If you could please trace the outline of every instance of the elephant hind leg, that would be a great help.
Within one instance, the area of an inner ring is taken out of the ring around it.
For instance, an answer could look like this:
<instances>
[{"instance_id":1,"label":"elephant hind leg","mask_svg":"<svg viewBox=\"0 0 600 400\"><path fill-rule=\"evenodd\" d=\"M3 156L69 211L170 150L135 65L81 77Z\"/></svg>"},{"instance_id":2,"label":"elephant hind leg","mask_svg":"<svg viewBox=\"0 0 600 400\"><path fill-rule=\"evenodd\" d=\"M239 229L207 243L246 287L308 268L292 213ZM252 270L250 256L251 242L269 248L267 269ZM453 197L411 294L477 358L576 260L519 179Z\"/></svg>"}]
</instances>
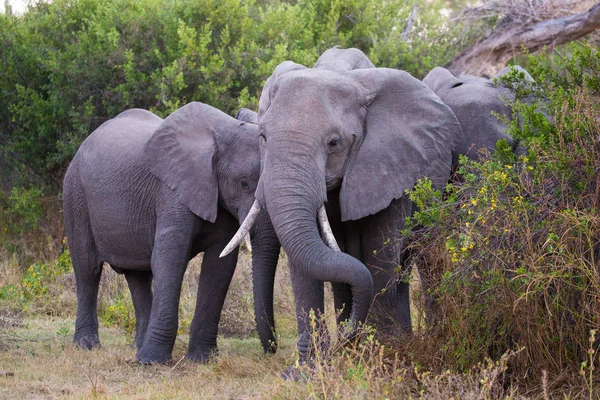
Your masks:
<instances>
[{"instance_id":1,"label":"elephant hind leg","mask_svg":"<svg viewBox=\"0 0 600 400\"><path fill-rule=\"evenodd\" d=\"M334 299L334 303L335 311L337 315L337 319L336 319L338 327L339 327L341 323L349 319L350 317L352 301L352 295L351 286L345 283L331 282Z\"/></svg>"},{"instance_id":2,"label":"elephant hind leg","mask_svg":"<svg viewBox=\"0 0 600 400\"><path fill-rule=\"evenodd\" d=\"M74 342L79 348L88 349L100 347L100 342L98 332L98 321L97 306L99 285L102 272L102 262L99 257L92 236L91 230L85 220L81 220L78 224L67 229L67 234L76 281L77 309L76 325L74 337Z\"/></svg>"},{"instance_id":3,"label":"elephant hind leg","mask_svg":"<svg viewBox=\"0 0 600 400\"><path fill-rule=\"evenodd\" d=\"M144 337L147 330L149 320L152 306L152 273L150 270L146 271L130 270L124 270L124 274L128 284L134 306L136 321L136 328L135 343L138 350L142 347Z\"/></svg>"},{"instance_id":4,"label":"elephant hind leg","mask_svg":"<svg viewBox=\"0 0 600 400\"><path fill-rule=\"evenodd\" d=\"M95 244L86 201L76 169L69 168L66 175L63 196L63 204L66 233L70 250L76 281L77 309L76 325L74 337L74 342L79 348L90 349L99 346L97 304L99 283L102 271L102 263Z\"/></svg>"}]
</instances>

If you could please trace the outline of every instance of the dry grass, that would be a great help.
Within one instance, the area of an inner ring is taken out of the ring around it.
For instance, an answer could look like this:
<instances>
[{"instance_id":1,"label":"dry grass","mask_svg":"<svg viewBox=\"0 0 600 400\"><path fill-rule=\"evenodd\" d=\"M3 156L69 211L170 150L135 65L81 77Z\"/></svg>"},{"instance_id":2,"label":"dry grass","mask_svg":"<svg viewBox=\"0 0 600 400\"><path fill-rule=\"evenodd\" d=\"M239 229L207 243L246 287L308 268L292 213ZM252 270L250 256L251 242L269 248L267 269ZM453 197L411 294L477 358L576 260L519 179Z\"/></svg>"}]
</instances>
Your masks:
<instances>
[{"instance_id":1,"label":"dry grass","mask_svg":"<svg viewBox=\"0 0 600 400\"><path fill-rule=\"evenodd\" d=\"M295 360L296 325L288 271L282 258L275 286L276 318L280 348L275 356L264 356L254 329L251 301L250 258L243 252L224 309L219 341L220 353L217 362L207 365L198 365L183 359L187 348L187 326L178 337L173 354L173 364L160 366L141 366L136 363L131 332L118 326L108 327L101 323L102 348L91 352L77 350L71 343L74 326L75 301L72 274L65 275L53 283L50 292L55 294L46 307L33 307L25 311L15 311L13 307L0 307L0 398L44 399L49 398L74 399L91 398L146 399L188 398L235 399L375 398L412 398L445 399L453 397L466 399L501 398L494 393L511 394L498 385L505 368L505 361L476 366L473 373L459 375L441 369L424 356L432 345L430 336L418 334L409 342L390 342L389 346L381 345L367 331L363 341L352 347L343 348L335 347L326 353L317 354L319 362L313 371L305 371L309 378L300 382L282 381L280 373ZM201 257L191 262L183 284L180 322L192 316ZM101 310L113 299L128 293L123 277L106 267L101 288ZM327 289L328 303L326 321L331 332L335 332L335 319L331 305L331 292ZM421 311L414 309L414 320L422 318ZM61 312L47 312L54 307L65 307ZM418 281L414 280L413 287L418 300Z\"/></svg>"},{"instance_id":2,"label":"dry grass","mask_svg":"<svg viewBox=\"0 0 600 400\"><path fill-rule=\"evenodd\" d=\"M4 332L2 339L8 348L0 354L0 371L14 373L14 376L0 376L0 398L129 398L133 399L184 398L240 398L255 397L279 380L279 373L286 365L286 355L290 353L291 341L284 341L280 355L269 357L263 356L257 339L238 340L232 339L221 341L221 355L218 362L210 365L199 365L184 360L175 365L161 366L141 366L134 362L135 352L129 345L129 338L115 329L101 328L104 347L96 351L80 351L71 346L71 337L61 337L58 333L64 326L73 327L73 319L57 319L36 318L25 320L23 325ZM185 355L187 336L182 335L178 338L174 351L174 359L178 360Z\"/></svg>"}]
</instances>

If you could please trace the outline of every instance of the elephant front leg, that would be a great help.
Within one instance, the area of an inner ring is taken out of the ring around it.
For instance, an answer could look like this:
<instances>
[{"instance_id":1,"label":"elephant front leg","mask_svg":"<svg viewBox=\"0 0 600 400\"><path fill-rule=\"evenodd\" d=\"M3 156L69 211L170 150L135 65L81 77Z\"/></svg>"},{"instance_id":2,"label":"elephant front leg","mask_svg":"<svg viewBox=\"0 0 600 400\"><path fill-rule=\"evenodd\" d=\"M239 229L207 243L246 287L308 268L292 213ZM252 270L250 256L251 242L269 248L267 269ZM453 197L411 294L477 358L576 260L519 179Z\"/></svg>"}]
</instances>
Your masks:
<instances>
[{"instance_id":1,"label":"elephant front leg","mask_svg":"<svg viewBox=\"0 0 600 400\"><path fill-rule=\"evenodd\" d=\"M412 333L412 326L410 308L410 296L409 292L411 271L410 265L404 262L403 258L404 240L401 236L405 218L411 211L411 203L405 198L394 201L388 208L373 216L365 223L361 242L363 261L369 269L373 277L375 296L370 321L376 324L378 329L392 333Z\"/></svg>"},{"instance_id":2,"label":"elephant front leg","mask_svg":"<svg viewBox=\"0 0 600 400\"><path fill-rule=\"evenodd\" d=\"M310 278L303 274L299 273L293 265L290 265L291 278L293 291L296 305L296 312L299 338L297 343L298 357L298 365L304 365L306 364L311 365L314 361L317 351L322 353L328 349L329 345L329 337L326 326L321 317L324 309L324 288L323 282ZM297 380L302 376L294 364L286 369L282 375L283 379L292 379Z\"/></svg>"},{"instance_id":3,"label":"elephant front leg","mask_svg":"<svg viewBox=\"0 0 600 400\"><path fill-rule=\"evenodd\" d=\"M183 277L189 258L192 234L191 229L183 224L160 229L157 226L157 237L152 255L152 272L154 279L154 293L148 327L142 345L137 354L138 361L144 364L165 363L171 360L171 356L177 334L179 302Z\"/></svg>"},{"instance_id":4,"label":"elephant front leg","mask_svg":"<svg viewBox=\"0 0 600 400\"><path fill-rule=\"evenodd\" d=\"M124 274L128 284L134 306L136 321L136 328L135 343L138 350L142 347L144 337L147 330L151 312L152 304L152 275L151 271L124 270Z\"/></svg>"},{"instance_id":5,"label":"elephant front leg","mask_svg":"<svg viewBox=\"0 0 600 400\"><path fill-rule=\"evenodd\" d=\"M190 340L188 352L186 357L192 361L206 363L217 353L217 341L218 327L223 306L230 283L236 266L238 255L238 248L220 260L219 255L227 243L222 243L209 249L205 252L202 264L196 305L194 316L190 329Z\"/></svg>"}]
</instances>

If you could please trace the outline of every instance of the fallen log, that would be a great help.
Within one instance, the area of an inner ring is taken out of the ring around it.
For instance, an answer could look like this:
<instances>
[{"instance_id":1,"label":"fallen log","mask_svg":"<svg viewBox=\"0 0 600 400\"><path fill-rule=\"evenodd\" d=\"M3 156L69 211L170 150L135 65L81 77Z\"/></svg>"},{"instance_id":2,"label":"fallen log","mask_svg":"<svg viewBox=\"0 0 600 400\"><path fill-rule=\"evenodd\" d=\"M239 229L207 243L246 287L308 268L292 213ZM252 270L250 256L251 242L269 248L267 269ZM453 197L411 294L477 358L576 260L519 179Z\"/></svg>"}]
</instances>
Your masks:
<instances>
[{"instance_id":1,"label":"fallen log","mask_svg":"<svg viewBox=\"0 0 600 400\"><path fill-rule=\"evenodd\" d=\"M585 12L581 13L524 25L517 23L502 23L484 39L464 50L449 63L446 68L457 74L465 74L489 77L495 75L512 57L525 51L532 52L540 51L545 47L549 49L559 45L579 39L600 28L600 2Z\"/></svg>"}]
</instances>

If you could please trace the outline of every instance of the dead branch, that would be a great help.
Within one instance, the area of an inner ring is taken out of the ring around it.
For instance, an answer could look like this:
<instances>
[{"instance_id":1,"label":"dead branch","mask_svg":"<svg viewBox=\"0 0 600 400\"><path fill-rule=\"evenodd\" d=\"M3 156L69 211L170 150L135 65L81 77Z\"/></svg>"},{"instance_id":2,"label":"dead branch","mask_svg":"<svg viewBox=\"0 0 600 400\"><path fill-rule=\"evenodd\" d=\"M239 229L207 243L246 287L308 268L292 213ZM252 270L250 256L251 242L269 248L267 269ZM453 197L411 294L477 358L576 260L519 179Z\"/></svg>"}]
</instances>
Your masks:
<instances>
[{"instance_id":1,"label":"dead branch","mask_svg":"<svg viewBox=\"0 0 600 400\"><path fill-rule=\"evenodd\" d=\"M473 46L464 50L451 62L446 67L455 73L476 75L490 77L503 68L510 59L526 50L530 52L536 52L545 47L552 48L558 45L579 39L600 28L600 2L585 12L542 21L534 22L540 16L535 14L535 10L525 18L524 14L519 18L515 18L513 13L509 18L504 18L492 32L484 39ZM532 17L533 13L537 18Z\"/></svg>"},{"instance_id":2,"label":"dead branch","mask_svg":"<svg viewBox=\"0 0 600 400\"><path fill-rule=\"evenodd\" d=\"M413 6L412 10L409 17L402 35L403 40L407 40L410 33L414 25L417 15L418 9L418 5L415 3Z\"/></svg>"}]
</instances>

